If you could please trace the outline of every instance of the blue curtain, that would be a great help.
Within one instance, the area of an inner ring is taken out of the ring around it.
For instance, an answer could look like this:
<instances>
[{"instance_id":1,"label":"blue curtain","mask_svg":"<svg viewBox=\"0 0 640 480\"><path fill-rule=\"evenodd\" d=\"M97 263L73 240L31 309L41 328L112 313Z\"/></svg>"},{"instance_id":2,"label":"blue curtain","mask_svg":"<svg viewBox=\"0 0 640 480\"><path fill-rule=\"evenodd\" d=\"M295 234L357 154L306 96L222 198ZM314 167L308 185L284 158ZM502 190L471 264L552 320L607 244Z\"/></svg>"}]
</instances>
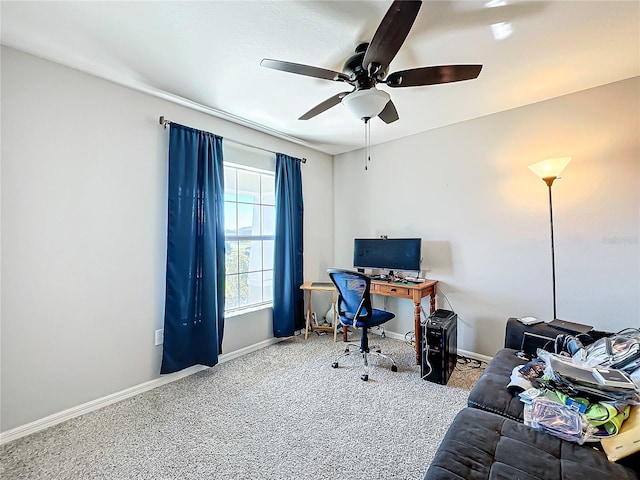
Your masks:
<instances>
[{"instance_id":1,"label":"blue curtain","mask_svg":"<svg viewBox=\"0 0 640 480\"><path fill-rule=\"evenodd\" d=\"M276 173L275 184L276 206L276 224L273 279L274 285L273 312L273 329L275 337L284 337L293 335L295 330L304 329L304 302L303 291L299 289L303 282L303 205L301 171L301 163L300 159L277 153L276 158Z\"/></svg>"},{"instance_id":2,"label":"blue curtain","mask_svg":"<svg viewBox=\"0 0 640 480\"><path fill-rule=\"evenodd\" d=\"M221 350L224 322L224 205L222 138L210 133L172 123L170 127L168 201L168 234L163 355L161 373L172 373L197 364L212 366L216 364Z\"/></svg>"}]
</instances>

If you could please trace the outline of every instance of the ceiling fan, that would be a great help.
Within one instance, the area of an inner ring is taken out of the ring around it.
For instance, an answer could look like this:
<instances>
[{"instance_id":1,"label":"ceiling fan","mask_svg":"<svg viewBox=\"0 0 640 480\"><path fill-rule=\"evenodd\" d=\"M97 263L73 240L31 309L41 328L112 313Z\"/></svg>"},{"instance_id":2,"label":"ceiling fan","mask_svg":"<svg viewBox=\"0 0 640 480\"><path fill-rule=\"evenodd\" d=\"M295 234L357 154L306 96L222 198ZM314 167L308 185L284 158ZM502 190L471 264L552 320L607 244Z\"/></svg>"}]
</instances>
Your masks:
<instances>
[{"instance_id":1,"label":"ceiling fan","mask_svg":"<svg viewBox=\"0 0 640 480\"><path fill-rule=\"evenodd\" d=\"M263 59L260 66L296 74L334 81L347 83L352 86L353 90L338 93L317 105L301 116L298 120L308 120L342 102L356 116L366 122L371 118L377 116L388 124L400 119L395 106L387 92L375 88L380 83L392 88L431 85L475 79L480 73L483 65L452 65L423 67L399 71L387 75L389 65L398 52L409 33L420 9L422 2L401 0L392 3L377 29L370 43L362 43L356 47L355 54L348 58L341 72L300 64L270 59Z\"/></svg>"}]
</instances>

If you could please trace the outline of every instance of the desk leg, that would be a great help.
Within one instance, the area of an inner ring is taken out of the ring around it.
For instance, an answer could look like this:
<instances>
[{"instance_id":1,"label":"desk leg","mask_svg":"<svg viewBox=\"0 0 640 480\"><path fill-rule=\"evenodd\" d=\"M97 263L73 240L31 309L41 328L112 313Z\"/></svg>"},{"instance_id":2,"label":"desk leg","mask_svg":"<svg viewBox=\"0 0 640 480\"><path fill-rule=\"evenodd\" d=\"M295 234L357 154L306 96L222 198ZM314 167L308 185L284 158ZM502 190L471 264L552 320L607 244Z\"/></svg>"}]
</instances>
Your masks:
<instances>
[{"instance_id":1,"label":"desk leg","mask_svg":"<svg viewBox=\"0 0 640 480\"><path fill-rule=\"evenodd\" d=\"M305 340L309 339L308 338L309 331L310 327L310 321L312 312L311 299L311 290L307 290L307 312L306 317L305 336Z\"/></svg>"},{"instance_id":2,"label":"desk leg","mask_svg":"<svg viewBox=\"0 0 640 480\"><path fill-rule=\"evenodd\" d=\"M430 314L431 314L435 313L436 309L436 286L434 285L432 291L430 295Z\"/></svg>"},{"instance_id":3,"label":"desk leg","mask_svg":"<svg viewBox=\"0 0 640 480\"><path fill-rule=\"evenodd\" d=\"M420 364L421 348L420 334L421 330L421 302L415 302L414 305L414 324L415 348L416 364L418 365Z\"/></svg>"},{"instance_id":4,"label":"desk leg","mask_svg":"<svg viewBox=\"0 0 640 480\"><path fill-rule=\"evenodd\" d=\"M414 296L414 327L415 345L416 363L418 366L421 362L421 340L420 336L421 332L421 303L422 295L418 296ZM430 301L430 314L434 313L436 309L436 287L435 284L429 293Z\"/></svg>"}]
</instances>

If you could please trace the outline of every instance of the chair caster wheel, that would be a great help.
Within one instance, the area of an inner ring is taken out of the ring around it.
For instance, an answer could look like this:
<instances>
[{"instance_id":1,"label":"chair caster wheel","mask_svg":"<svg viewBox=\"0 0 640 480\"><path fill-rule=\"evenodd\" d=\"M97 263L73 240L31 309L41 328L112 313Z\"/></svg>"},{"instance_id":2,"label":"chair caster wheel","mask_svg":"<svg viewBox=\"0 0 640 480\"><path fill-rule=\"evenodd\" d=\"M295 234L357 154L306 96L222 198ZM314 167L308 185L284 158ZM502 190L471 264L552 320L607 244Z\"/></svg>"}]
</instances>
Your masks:
<instances>
[{"instance_id":1,"label":"chair caster wheel","mask_svg":"<svg viewBox=\"0 0 640 480\"><path fill-rule=\"evenodd\" d=\"M391 367L391 371L393 372L397 372L397 370L398 370L396 365L392 365Z\"/></svg>"},{"instance_id":2,"label":"chair caster wheel","mask_svg":"<svg viewBox=\"0 0 640 480\"><path fill-rule=\"evenodd\" d=\"M346 349L345 347L344 353L349 353L349 347L347 347Z\"/></svg>"},{"instance_id":3,"label":"chair caster wheel","mask_svg":"<svg viewBox=\"0 0 640 480\"><path fill-rule=\"evenodd\" d=\"M378 353L382 353L380 349L377 349L376 352Z\"/></svg>"},{"instance_id":4,"label":"chair caster wheel","mask_svg":"<svg viewBox=\"0 0 640 480\"><path fill-rule=\"evenodd\" d=\"M364 374L360 376L361 380L366 381L368 381L368 375L366 374Z\"/></svg>"},{"instance_id":5,"label":"chair caster wheel","mask_svg":"<svg viewBox=\"0 0 640 480\"><path fill-rule=\"evenodd\" d=\"M338 362L333 362L331 366L333 368L338 368Z\"/></svg>"}]
</instances>

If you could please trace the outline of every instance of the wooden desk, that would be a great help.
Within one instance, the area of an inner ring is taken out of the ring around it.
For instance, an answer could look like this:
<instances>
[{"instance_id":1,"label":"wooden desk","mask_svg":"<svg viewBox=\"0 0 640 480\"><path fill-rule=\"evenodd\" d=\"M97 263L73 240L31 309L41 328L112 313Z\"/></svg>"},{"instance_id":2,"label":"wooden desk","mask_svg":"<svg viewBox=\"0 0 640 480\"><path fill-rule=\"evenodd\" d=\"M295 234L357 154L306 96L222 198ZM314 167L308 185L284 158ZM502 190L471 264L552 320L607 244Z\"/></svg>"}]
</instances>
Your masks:
<instances>
[{"instance_id":1,"label":"wooden desk","mask_svg":"<svg viewBox=\"0 0 640 480\"><path fill-rule=\"evenodd\" d=\"M336 309L336 290L334 285L330 282L317 282L307 281L300 288L307 292L307 309L306 318L305 339L307 339L311 327L320 330L333 330L335 343L337 336L337 327L338 319ZM373 294L398 298L404 298L413 300L414 306L414 324L416 364L420 364L420 347L421 299L427 296L430 296L430 314L435 312L437 280L428 280L418 284L381 281L372 280L371 285L371 293ZM314 291L331 291L333 296L334 321L332 327L328 326L311 326L311 318L313 310L311 304L311 292ZM346 328L344 331L344 341L346 341Z\"/></svg>"},{"instance_id":2,"label":"wooden desk","mask_svg":"<svg viewBox=\"0 0 640 480\"><path fill-rule=\"evenodd\" d=\"M371 293L374 294L399 298L403 298L412 299L414 304L414 323L415 345L416 364L420 364L420 347L421 301L425 296L430 296L430 314L435 313L435 308L437 280L430 280L417 284L394 282L379 281L373 280L371 283Z\"/></svg>"},{"instance_id":3,"label":"wooden desk","mask_svg":"<svg viewBox=\"0 0 640 480\"><path fill-rule=\"evenodd\" d=\"M334 342L336 342L337 334L337 325L338 321L336 309L336 290L335 285L331 282L318 282L308 281L299 287L307 293L307 307L305 333L305 341L308 337L309 331L313 329L327 331L333 331ZM334 317L333 326L323 325L313 327L311 324L311 320L313 309L312 310L311 295L312 291L323 291L332 292L332 306L334 313Z\"/></svg>"}]
</instances>

